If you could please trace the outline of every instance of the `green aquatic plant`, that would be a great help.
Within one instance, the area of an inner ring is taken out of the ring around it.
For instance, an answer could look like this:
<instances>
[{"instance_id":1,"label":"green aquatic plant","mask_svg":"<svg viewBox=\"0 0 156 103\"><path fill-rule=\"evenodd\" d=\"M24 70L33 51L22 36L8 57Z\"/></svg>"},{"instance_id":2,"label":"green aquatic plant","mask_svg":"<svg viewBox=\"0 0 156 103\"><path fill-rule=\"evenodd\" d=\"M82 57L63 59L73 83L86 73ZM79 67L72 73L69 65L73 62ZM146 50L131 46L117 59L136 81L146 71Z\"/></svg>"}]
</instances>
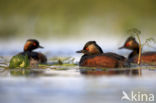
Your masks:
<instances>
[{"instance_id":1,"label":"green aquatic plant","mask_svg":"<svg viewBox=\"0 0 156 103\"><path fill-rule=\"evenodd\" d=\"M140 65L141 61L141 56L142 50L142 46L140 38L139 34L140 36L141 32L140 30L136 28L131 28L133 29L130 29L126 32L131 35L136 35L139 41L139 54L137 64Z\"/></svg>"},{"instance_id":2,"label":"green aquatic plant","mask_svg":"<svg viewBox=\"0 0 156 103\"><path fill-rule=\"evenodd\" d=\"M40 69L54 69L57 68L52 66L54 65L46 64L39 64L38 67Z\"/></svg>"},{"instance_id":3,"label":"green aquatic plant","mask_svg":"<svg viewBox=\"0 0 156 103\"><path fill-rule=\"evenodd\" d=\"M13 56L10 61L9 67L10 69L17 68L25 68L29 67L29 60L27 55L15 55L17 56Z\"/></svg>"},{"instance_id":4,"label":"green aquatic plant","mask_svg":"<svg viewBox=\"0 0 156 103\"><path fill-rule=\"evenodd\" d=\"M58 65L69 64L76 64L74 63L75 59L76 58L70 57L54 57L49 59L54 65Z\"/></svg>"},{"instance_id":5,"label":"green aquatic plant","mask_svg":"<svg viewBox=\"0 0 156 103\"><path fill-rule=\"evenodd\" d=\"M155 39L151 37L151 38L146 39L144 43L142 45L143 48L145 45L151 48L152 48L156 49L155 47L151 46L150 42L151 44L151 42L155 44L156 44L156 43Z\"/></svg>"},{"instance_id":6,"label":"green aquatic plant","mask_svg":"<svg viewBox=\"0 0 156 103\"><path fill-rule=\"evenodd\" d=\"M60 59L58 59L58 64L61 65L63 64L63 61Z\"/></svg>"},{"instance_id":7,"label":"green aquatic plant","mask_svg":"<svg viewBox=\"0 0 156 103\"><path fill-rule=\"evenodd\" d=\"M59 64L54 64L51 66L76 66L78 64L72 63L65 63L61 64L57 63Z\"/></svg>"},{"instance_id":8,"label":"green aquatic plant","mask_svg":"<svg viewBox=\"0 0 156 103\"><path fill-rule=\"evenodd\" d=\"M72 68L78 65L74 64L51 64L53 65L47 64L39 64L38 68L41 69L49 69L62 70L66 70L68 68Z\"/></svg>"}]
</instances>

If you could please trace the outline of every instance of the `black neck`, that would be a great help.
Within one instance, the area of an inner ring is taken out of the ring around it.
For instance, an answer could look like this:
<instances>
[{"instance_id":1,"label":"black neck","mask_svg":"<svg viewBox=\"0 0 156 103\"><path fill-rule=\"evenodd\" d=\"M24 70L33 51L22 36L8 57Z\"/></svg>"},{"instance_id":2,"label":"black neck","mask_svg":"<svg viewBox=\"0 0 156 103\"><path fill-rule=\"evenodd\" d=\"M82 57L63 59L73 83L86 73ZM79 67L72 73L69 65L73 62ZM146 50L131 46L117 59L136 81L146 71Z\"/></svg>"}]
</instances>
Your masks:
<instances>
[{"instance_id":1,"label":"black neck","mask_svg":"<svg viewBox=\"0 0 156 103\"><path fill-rule=\"evenodd\" d=\"M103 51L100 46L99 47L96 43L96 46L101 54L102 52L103 54Z\"/></svg>"},{"instance_id":2,"label":"black neck","mask_svg":"<svg viewBox=\"0 0 156 103\"><path fill-rule=\"evenodd\" d=\"M32 52L32 50L24 50L24 52Z\"/></svg>"},{"instance_id":3,"label":"black neck","mask_svg":"<svg viewBox=\"0 0 156 103\"><path fill-rule=\"evenodd\" d=\"M130 59L139 54L139 48L135 49L130 53L131 54L127 57Z\"/></svg>"}]
</instances>

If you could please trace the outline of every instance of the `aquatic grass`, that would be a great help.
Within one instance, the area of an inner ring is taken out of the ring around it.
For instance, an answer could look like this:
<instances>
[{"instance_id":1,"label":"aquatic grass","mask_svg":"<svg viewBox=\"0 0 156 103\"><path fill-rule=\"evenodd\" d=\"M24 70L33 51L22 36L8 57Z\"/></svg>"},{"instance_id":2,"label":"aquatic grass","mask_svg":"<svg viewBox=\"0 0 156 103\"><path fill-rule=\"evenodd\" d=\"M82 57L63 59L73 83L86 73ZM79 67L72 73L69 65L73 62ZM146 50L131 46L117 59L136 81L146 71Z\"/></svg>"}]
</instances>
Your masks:
<instances>
[{"instance_id":1,"label":"aquatic grass","mask_svg":"<svg viewBox=\"0 0 156 103\"><path fill-rule=\"evenodd\" d=\"M41 69L55 69L55 67L53 67L50 65L39 65L38 68Z\"/></svg>"},{"instance_id":2,"label":"aquatic grass","mask_svg":"<svg viewBox=\"0 0 156 103\"><path fill-rule=\"evenodd\" d=\"M96 69L104 70L111 69L109 68L103 68L91 67L79 67L80 70L83 70L81 69L86 70L98 70Z\"/></svg>"},{"instance_id":3,"label":"aquatic grass","mask_svg":"<svg viewBox=\"0 0 156 103\"><path fill-rule=\"evenodd\" d=\"M154 38L150 37L149 39L148 37L142 45L143 48L145 45L151 48L156 49L156 48L150 45L150 44L152 41L155 45L156 43L156 42Z\"/></svg>"},{"instance_id":4,"label":"aquatic grass","mask_svg":"<svg viewBox=\"0 0 156 103\"><path fill-rule=\"evenodd\" d=\"M55 68L55 70L68 70L70 68L62 67L57 67L59 68Z\"/></svg>"},{"instance_id":5,"label":"aquatic grass","mask_svg":"<svg viewBox=\"0 0 156 103\"><path fill-rule=\"evenodd\" d=\"M64 64L75 64L75 58L71 57L52 57L54 58L50 58L49 61L53 62L53 64L61 64L59 65Z\"/></svg>"},{"instance_id":6,"label":"aquatic grass","mask_svg":"<svg viewBox=\"0 0 156 103\"><path fill-rule=\"evenodd\" d=\"M72 66L76 66L78 65L74 63L75 58L71 57L54 57L49 59L49 63L45 64L39 64L39 68L43 68L44 69L48 68L53 69L59 69L57 68L61 69L62 68L63 71L64 67L68 67L67 68ZM59 68L60 66L61 68Z\"/></svg>"},{"instance_id":7,"label":"aquatic grass","mask_svg":"<svg viewBox=\"0 0 156 103\"><path fill-rule=\"evenodd\" d=\"M53 66L77 66L77 64L60 64L62 65L58 64L54 64Z\"/></svg>"}]
</instances>

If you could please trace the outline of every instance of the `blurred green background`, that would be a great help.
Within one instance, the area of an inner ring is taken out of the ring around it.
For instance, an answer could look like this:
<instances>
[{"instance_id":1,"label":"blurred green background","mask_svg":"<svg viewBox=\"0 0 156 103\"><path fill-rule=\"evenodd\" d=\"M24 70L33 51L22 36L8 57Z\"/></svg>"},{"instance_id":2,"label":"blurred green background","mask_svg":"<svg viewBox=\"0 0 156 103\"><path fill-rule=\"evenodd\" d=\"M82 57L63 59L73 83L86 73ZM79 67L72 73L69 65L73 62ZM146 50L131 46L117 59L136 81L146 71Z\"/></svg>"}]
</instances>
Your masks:
<instances>
[{"instance_id":1,"label":"blurred green background","mask_svg":"<svg viewBox=\"0 0 156 103\"><path fill-rule=\"evenodd\" d=\"M37 36L43 38L47 38L50 36L63 38L66 37L76 37L93 34L98 35L102 35L111 34L116 35L123 34L127 29L135 27L138 28L145 33L150 33L147 35L152 35L156 34L156 0L0 0L0 33L1 39L11 37L11 38L15 37L30 36Z\"/></svg>"},{"instance_id":2,"label":"blurred green background","mask_svg":"<svg viewBox=\"0 0 156 103\"><path fill-rule=\"evenodd\" d=\"M31 36L32 35L41 37L58 36L62 37L81 36L87 33L93 32L99 35L103 35L103 32L112 34L116 35L121 33L130 28L136 27L144 31L147 31L152 34L156 33L155 26L156 28L156 0L0 0L0 34L1 38L12 37L27 35Z\"/></svg>"}]
</instances>

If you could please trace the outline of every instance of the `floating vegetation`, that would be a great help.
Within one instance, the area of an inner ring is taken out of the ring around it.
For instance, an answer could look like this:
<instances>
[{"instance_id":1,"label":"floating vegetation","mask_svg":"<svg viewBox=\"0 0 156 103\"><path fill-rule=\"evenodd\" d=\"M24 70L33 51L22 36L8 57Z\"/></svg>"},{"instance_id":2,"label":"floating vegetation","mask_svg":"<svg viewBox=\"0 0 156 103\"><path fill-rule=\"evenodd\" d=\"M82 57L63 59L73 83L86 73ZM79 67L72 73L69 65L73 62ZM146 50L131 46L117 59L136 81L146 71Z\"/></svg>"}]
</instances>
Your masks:
<instances>
[{"instance_id":1,"label":"floating vegetation","mask_svg":"<svg viewBox=\"0 0 156 103\"><path fill-rule=\"evenodd\" d=\"M53 65L45 64L39 64L38 68L41 69L55 69L55 67L51 66Z\"/></svg>"},{"instance_id":2,"label":"floating vegetation","mask_svg":"<svg viewBox=\"0 0 156 103\"><path fill-rule=\"evenodd\" d=\"M58 64L52 64L54 65L48 64L39 64L38 68L41 69L49 69L62 70L66 70L70 68L76 67L78 65L74 64L60 64L62 65Z\"/></svg>"},{"instance_id":3,"label":"floating vegetation","mask_svg":"<svg viewBox=\"0 0 156 103\"><path fill-rule=\"evenodd\" d=\"M29 60L27 55L15 55L17 56L13 56L10 61L9 67L10 69L19 68L25 68L29 67Z\"/></svg>"},{"instance_id":4,"label":"floating vegetation","mask_svg":"<svg viewBox=\"0 0 156 103\"><path fill-rule=\"evenodd\" d=\"M18 69L22 68L26 68L28 69L32 68L47 69L47 68L52 69L56 69L56 66L61 66L65 67L72 66L76 66L76 64L74 62L75 58L69 57L56 57L49 59L49 63L45 64L39 64L35 67L31 67L29 61L27 54L26 56L22 55L15 55L17 56L13 56L10 61L9 68L12 69L18 68ZM4 67L6 68L8 66L1 66L1 67L5 68Z\"/></svg>"},{"instance_id":5,"label":"floating vegetation","mask_svg":"<svg viewBox=\"0 0 156 103\"><path fill-rule=\"evenodd\" d=\"M74 65L75 63L75 58L71 57L52 57L54 58L50 58L49 61L54 65Z\"/></svg>"}]
</instances>

